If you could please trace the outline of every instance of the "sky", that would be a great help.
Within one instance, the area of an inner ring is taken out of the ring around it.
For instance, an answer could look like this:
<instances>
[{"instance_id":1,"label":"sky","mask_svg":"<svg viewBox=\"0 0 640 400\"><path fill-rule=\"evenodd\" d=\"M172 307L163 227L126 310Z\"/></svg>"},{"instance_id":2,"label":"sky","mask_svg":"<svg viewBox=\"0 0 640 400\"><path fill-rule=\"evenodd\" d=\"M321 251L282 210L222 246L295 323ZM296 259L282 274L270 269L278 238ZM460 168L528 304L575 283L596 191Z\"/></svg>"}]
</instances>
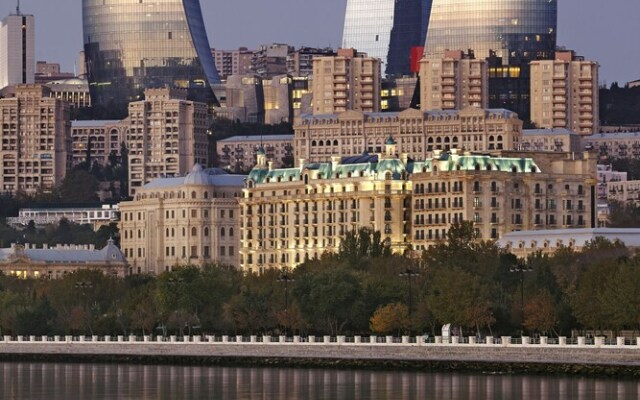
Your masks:
<instances>
[{"instance_id":1,"label":"sky","mask_svg":"<svg viewBox=\"0 0 640 400\"><path fill-rule=\"evenodd\" d=\"M272 42L287 43L295 46L332 47L336 48L340 46L346 0L200 0L211 46L220 49L233 49L243 46L251 48ZM609 84L616 81L622 84L632 80L640 79L640 32L636 21L640 15L640 0L559 0L558 45L575 50L587 59L600 62L600 82ZM22 13L34 14L36 19L36 59L60 63L64 71L72 72L79 52L82 48L81 0L21 0ZM0 0L0 16L4 17L15 10L16 0Z\"/></svg>"}]
</instances>

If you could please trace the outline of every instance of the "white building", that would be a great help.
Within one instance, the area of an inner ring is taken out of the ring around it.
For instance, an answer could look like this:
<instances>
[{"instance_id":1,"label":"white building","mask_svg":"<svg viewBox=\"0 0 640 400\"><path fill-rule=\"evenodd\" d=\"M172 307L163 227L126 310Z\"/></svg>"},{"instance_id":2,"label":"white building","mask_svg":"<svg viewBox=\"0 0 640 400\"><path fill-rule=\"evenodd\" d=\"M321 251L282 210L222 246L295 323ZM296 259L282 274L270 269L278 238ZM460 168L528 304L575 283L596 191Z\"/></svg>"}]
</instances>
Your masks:
<instances>
[{"instance_id":1,"label":"white building","mask_svg":"<svg viewBox=\"0 0 640 400\"><path fill-rule=\"evenodd\" d=\"M37 225L57 224L64 218L74 223L81 224L92 224L94 228L114 222L119 220L119 209L118 205L107 205L96 207L66 207L44 208L24 208L19 210L18 217L7 218L7 222L12 225L27 225L31 220Z\"/></svg>"},{"instance_id":2,"label":"white building","mask_svg":"<svg viewBox=\"0 0 640 400\"><path fill-rule=\"evenodd\" d=\"M21 84L34 83L35 69L35 21L33 15L29 15L21 14L18 7L16 13L8 16L3 19L0 25L0 89L10 85Z\"/></svg>"}]
</instances>

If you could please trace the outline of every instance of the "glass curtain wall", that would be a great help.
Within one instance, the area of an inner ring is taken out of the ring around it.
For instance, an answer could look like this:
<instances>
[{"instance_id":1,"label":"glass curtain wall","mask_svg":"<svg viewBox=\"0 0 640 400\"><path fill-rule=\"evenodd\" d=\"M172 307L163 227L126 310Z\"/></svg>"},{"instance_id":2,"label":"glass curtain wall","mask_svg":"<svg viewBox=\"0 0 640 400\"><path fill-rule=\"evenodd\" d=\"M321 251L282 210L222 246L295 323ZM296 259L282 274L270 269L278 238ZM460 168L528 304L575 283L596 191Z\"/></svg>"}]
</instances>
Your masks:
<instances>
[{"instance_id":1,"label":"glass curtain wall","mask_svg":"<svg viewBox=\"0 0 640 400\"><path fill-rule=\"evenodd\" d=\"M472 50L478 59L489 59L490 73L490 106L507 108L517 112L523 120L527 120L529 113L529 62L533 60L553 59L555 50L557 26L557 0L433 0L425 47L425 57L441 57L445 50Z\"/></svg>"},{"instance_id":2,"label":"glass curtain wall","mask_svg":"<svg viewBox=\"0 0 640 400\"><path fill-rule=\"evenodd\" d=\"M188 89L189 99L211 103L217 103L210 85L220 83L204 27L199 0L156 0L152 1L132 0L82 0L84 46L87 72L93 104L103 107L112 113L126 115L127 103L143 99L144 89L167 86Z\"/></svg>"},{"instance_id":3,"label":"glass curtain wall","mask_svg":"<svg viewBox=\"0 0 640 400\"><path fill-rule=\"evenodd\" d=\"M354 48L361 52L365 52L371 57L379 58L381 62L381 70L388 76L410 75L410 51L413 46L423 46L425 39L431 0L347 0L342 41L342 48Z\"/></svg>"}]
</instances>

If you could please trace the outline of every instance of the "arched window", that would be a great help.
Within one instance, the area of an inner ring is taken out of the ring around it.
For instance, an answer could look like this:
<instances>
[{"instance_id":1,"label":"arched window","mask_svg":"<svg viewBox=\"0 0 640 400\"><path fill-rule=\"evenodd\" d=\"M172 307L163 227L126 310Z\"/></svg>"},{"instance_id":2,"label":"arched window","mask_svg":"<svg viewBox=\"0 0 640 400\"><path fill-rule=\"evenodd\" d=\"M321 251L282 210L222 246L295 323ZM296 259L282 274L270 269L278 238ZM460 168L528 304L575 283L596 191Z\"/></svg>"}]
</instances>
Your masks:
<instances>
[{"instance_id":1,"label":"arched window","mask_svg":"<svg viewBox=\"0 0 640 400\"><path fill-rule=\"evenodd\" d=\"M226 232L224 227L222 227L220 231L220 236L223 237L225 236Z\"/></svg>"},{"instance_id":2,"label":"arched window","mask_svg":"<svg viewBox=\"0 0 640 400\"><path fill-rule=\"evenodd\" d=\"M191 236L195 236L193 237L197 236L197 230L194 226L191 230Z\"/></svg>"},{"instance_id":3,"label":"arched window","mask_svg":"<svg viewBox=\"0 0 640 400\"><path fill-rule=\"evenodd\" d=\"M192 199L196 199L196 192L194 191L192 191L191 196Z\"/></svg>"},{"instance_id":4,"label":"arched window","mask_svg":"<svg viewBox=\"0 0 640 400\"><path fill-rule=\"evenodd\" d=\"M208 199L209 196L208 191L205 191L204 194L204 199Z\"/></svg>"},{"instance_id":5,"label":"arched window","mask_svg":"<svg viewBox=\"0 0 640 400\"><path fill-rule=\"evenodd\" d=\"M209 236L209 229L210 228L206 227L204 229L204 236L207 237Z\"/></svg>"},{"instance_id":6,"label":"arched window","mask_svg":"<svg viewBox=\"0 0 640 400\"><path fill-rule=\"evenodd\" d=\"M229 236L232 237L234 236L234 230L231 226L231 228L229 228Z\"/></svg>"}]
</instances>

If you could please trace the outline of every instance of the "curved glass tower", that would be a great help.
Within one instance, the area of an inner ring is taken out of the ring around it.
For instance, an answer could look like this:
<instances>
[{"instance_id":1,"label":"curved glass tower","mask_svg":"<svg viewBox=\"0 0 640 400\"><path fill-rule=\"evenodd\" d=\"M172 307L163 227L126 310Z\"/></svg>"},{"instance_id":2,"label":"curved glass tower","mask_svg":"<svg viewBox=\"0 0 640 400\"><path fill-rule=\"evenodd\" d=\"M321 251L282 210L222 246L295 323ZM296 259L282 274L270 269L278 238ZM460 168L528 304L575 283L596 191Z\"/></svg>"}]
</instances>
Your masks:
<instances>
[{"instance_id":1,"label":"curved glass tower","mask_svg":"<svg viewBox=\"0 0 640 400\"><path fill-rule=\"evenodd\" d=\"M553 59L556 45L557 19L557 0L433 0L425 47L425 57L442 57L445 50L472 50L478 59L489 58L490 89L490 106L507 108L517 112L523 120L527 120L529 113L529 62L533 60Z\"/></svg>"},{"instance_id":2,"label":"curved glass tower","mask_svg":"<svg viewBox=\"0 0 640 400\"><path fill-rule=\"evenodd\" d=\"M382 71L388 76L410 75L410 51L412 47L424 45L431 4L431 0L347 0L342 41L342 48L353 48L366 53L371 57L375 57L381 59Z\"/></svg>"},{"instance_id":3,"label":"curved glass tower","mask_svg":"<svg viewBox=\"0 0 640 400\"><path fill-rule=\"evenodd\" d=\"M199 0L156 0L152 1L132 0L82 0L84 46L87 72L93 104L104 107L114 114L126 115L127 104L132 101L142 100L144 89L168 86L188 89L189 99L209 103L217 103L211 86L219 81L206 33Z\"/></svg>"}]
</instances>

